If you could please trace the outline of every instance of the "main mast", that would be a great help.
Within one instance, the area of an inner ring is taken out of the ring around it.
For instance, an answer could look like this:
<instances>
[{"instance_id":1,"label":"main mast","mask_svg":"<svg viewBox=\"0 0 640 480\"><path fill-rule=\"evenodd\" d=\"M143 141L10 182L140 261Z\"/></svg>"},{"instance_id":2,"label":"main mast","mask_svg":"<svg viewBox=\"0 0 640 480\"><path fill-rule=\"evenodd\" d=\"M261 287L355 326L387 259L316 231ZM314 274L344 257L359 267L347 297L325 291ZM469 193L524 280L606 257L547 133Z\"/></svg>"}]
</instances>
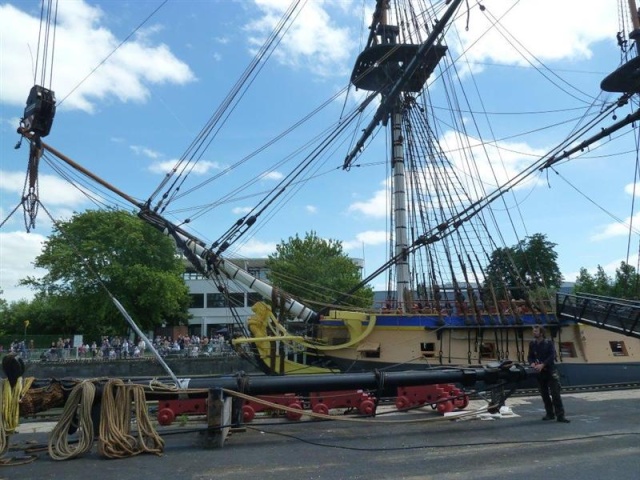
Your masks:
<instances>
[{"instance_id":1,"label":"main mast","mask_svg":"<svg viewBox=\"0 0 640 480\"><path fill-rule=\"evenodd\" d=\"M405 311L407 305L413 304L408 258L405 253L408 246L407 223L407 211L404 146L402 131L402 118L401 97L394 98L390 114L392 138L391 152L392 180L392 198L394 237L395 242L394 247L395 254L399 259L395 266L396 278L396 290L398 307ZM398 37L399 31L398 27L388 24L389 1L385 1L380 14L380 21L376 33L381 45L394 46L398 45ZM398 65L390 65L388 73L393 74ZM381 96L385 97L388 93L383 91Z\"/></svg>"},{"instance_id":2,"label":"main mast","mask_svg":"<svg viewBox=\"0 0 640 480\"><path fill-rule=\"evenodd\" d=\"M407 251L408 246L407 196L406 192L404 143L402 131L403 121L403 94L421 91L429 77L446 52L446 47L437 43L438 39L462 0L454 0L422 44L407 44L399 43L399 26L389 24L388 15L390 8L390 0L378 0L373 17L368 45L359 56L353 69L351 81L357 88L380 93L382 98L381 103L373 119L354 148L345 160L344 167L347 169L377 125L381 122L385 125L390 124L392 139L391 155L394 243L397 307L405 311L413 305L413 289L411 283Z\"/></svg>"}]
</instances>

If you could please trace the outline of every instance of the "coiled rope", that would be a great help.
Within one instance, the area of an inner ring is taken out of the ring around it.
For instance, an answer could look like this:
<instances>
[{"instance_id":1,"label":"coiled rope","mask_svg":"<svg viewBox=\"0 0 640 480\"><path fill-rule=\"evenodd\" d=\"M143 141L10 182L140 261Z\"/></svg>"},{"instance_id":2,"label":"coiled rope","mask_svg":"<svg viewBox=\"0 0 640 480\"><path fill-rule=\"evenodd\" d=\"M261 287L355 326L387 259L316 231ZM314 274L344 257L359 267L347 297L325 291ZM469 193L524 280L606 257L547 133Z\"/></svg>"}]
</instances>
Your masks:
<instances>
[{"instance_id":1,"label":"coiled rope","mask_svg":"<svg viewBox=\"0 0 640 480\"><path fill-rule=\"evenodd\" d=\"M34 455L17 463L10 458L3 458L9 447L8 435L14 433L19 424L20 410L19 412L20 402L24 395L29 389L34 380L33 376L23 380L22 376L17 378L13 387L8 379L0 380L0 466L12 466L30 463L36 459Z\"/></svg>"},{"instance_id":2,"label":"coiled rope","mask_svg":"<svg viewBox=\"0 0 640 480\"><path fill-rule=\"evenodd\" d=\"M50 457L54 460L65 460L73 458L90 451L93 445L94 437L94 429L91 412L96 390L95 384L90 380L84 380L73 388L68 398L60 419L50 434L48 448ZM77 424L79 438L77 445L71 445L68 438L70 426Z\"/></svg>"},{"instance_id":3,"label":"coiled rope","mask_svg":"<svg viewBox=\"0 0 640 480\"><path fill-rule=\"evenodd\" d=\"M14 386L12 387L8 379L5 379L0 382L0 400L1 404L0 425L0 455L4 454L8 448L8 435L14 433L19 424L19 409L20 401L24 395L29 389L34 380L34 377L28 377L24 381L22 377L18 377Z\"/></svg>"},{"instance_id":4,"label":"coiled rope","mask_svg":"<svg viewBox=\"0 0 640 480\"><path fill-rule=\"evenodd\" d=\"M161 456L164 448L164 441L156 431L150 420L143 385L126 384L120 379L112 379L107 382L104 388L100 421L98 449L99 454L109 458L122 458L134 456L143 453L152 453ZM133 434L131 430L132 408L137 424L137 435Z\"/></svg>"}]
</instances>

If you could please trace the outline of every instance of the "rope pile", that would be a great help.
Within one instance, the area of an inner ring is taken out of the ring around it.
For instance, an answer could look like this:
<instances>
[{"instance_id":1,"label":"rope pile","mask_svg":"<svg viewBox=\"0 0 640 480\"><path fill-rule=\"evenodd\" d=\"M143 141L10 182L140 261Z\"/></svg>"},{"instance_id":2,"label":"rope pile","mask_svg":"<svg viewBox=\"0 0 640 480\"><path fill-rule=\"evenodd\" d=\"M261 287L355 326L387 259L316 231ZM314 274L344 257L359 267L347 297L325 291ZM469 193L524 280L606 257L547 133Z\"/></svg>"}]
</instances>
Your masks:
<instances>
[{"instance_id":1,"label":"rope pile","mask_svg":"<svg viewBox=\"0 0 640 480\"><path fill-rule=\"evenodd\" d=\"M144 453L162 454L164 447L164 441L155 430L149 417L143 385L126 384L120 379L111 379L105 384L101 401L100 422L98 441L98 454L108 458L125 458ZM96 391L95 380L85 380L74 387L66 403L60 420L50 435L49 446L49 454L53 460L65 460L73 458L90 451L94 441L94 427L91 414ZM79 440L76 446L69 444L69 429L76 426L79 433ZM138 427L132 431L132 418Z\"/></svg>"},{"instance_id":2,"label":"rope pile","mask_svg":"<svg viewBox=\"0 0 640 480\"><path fill-rule=\"evenodd\" d=\"M70 459L90 451L93 445L94 433L91 411L95 395L96 388L93 382L85 380L75 386L69 396L60 419L50 434L48 449L50 457L55 460L63 460ZM77 427L79 437L77 445L73 445L69 443L68 435L71 427Z\"/></svg>"},{"instance_id":3,"label":"rope pile","mask_svg":"<svg viewBox=\"0 0 640 480\"><path fill-rule=\"evenodd\" d=\"M164 440L160 437L151 423L147 408L144 389L142 385L125 384L122 380L113 379L108 381L104 388L100 421L100 430L98 448L100 454L109 458L123 458L145 453L153 453L161 456L164 448ZM137 435L133 434L131 430L132 413L134 414L137 424Z\"/></svg>"},{"instance_id":4,"label":"rope pile","mask_svg":"<svg viewBox=\"0 0 640 480\"><path fill-rule=\"evenodd\" d=\"M18 377L13 387L8 379L4 379L0 384L1 419L0 424L0 455L4 454L8 447L7 435L14 433L19 424L20 411L19 410L21 400L24 395L29 389L34 380L33 376L23 380L23 377Z\"/></svg>"}]
</instances>

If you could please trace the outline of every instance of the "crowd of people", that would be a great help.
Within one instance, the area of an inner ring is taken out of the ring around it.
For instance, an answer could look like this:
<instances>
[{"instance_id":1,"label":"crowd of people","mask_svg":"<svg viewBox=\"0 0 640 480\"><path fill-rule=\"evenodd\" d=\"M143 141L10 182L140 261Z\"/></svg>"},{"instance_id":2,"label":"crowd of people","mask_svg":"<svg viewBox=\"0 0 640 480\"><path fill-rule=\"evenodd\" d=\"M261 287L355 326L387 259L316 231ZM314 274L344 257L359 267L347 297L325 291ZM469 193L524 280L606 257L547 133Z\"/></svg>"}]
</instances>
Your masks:
<instances>
[{"instance_id":1,"label":"crowd of people","mask_svg":"<svg viewBox=\"0 0 640 480\"><path fill-rule=\"evenodd\" d=\"M197 335L189 335L179 336L173 340L165 336L157 336L154 340L154 345L161 355L178 354L183 354L187 356L193 356L219 354L230 352L233 350L228 340L221 334L217 334L210 337L205 336L201 337Z\"/></svg>"},{"instance_id":2,"label":"crowd of people","mask_svg":"<svg viewBox=\"0 0 640 480\"><path fill-rule=\"evenodd\" d=\"M6 353L15 353L26 359L38 359L42 361L55 361L73 359L84 359L107 360L142 358L149 355L150 349L146 341L140 338L133 340L129 338L120 336L103 336L99 341L85 342L75 346L70 338L60 338L56 341L52 341L49 348L43 349L35 349L33 340L25 341L14 340ZM210 337L194 335L184 335L173 338L165 336L156 336L152 342L155 349L163 356L183 356L196 357L201 355L206 356L228 353L233 351L229 341L221 334L215 334ZM0 353L4 353L3 349L0 345Z\"/></svg>"}]
</instances>

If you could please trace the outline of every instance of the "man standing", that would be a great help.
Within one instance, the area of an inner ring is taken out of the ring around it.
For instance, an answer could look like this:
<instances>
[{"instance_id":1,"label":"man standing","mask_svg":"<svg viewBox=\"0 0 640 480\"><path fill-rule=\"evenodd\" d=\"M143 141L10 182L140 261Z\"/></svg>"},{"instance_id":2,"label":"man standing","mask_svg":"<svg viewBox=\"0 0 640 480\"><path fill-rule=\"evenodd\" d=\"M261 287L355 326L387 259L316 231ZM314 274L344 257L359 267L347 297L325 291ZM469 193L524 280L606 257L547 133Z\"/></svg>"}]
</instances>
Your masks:
<instances>
[{"instance_id":1,"label":"man standing","mask_svg":"<svg viewBox=\"0 0 640 480\"><path fill-rule=\"evenodd\" d=\"M560 393L561 387L559 380L559 374L555 366L555 349L553 341L546 338L544 328L538 324L533 327L533 333L534 339L529 343L528 364L538 372L537 379L541 396L545 406L546 414L541 420L551 420L556 419L558 422L565 423L571 422L566 418Z\"/></svg>"}]
</instances>

